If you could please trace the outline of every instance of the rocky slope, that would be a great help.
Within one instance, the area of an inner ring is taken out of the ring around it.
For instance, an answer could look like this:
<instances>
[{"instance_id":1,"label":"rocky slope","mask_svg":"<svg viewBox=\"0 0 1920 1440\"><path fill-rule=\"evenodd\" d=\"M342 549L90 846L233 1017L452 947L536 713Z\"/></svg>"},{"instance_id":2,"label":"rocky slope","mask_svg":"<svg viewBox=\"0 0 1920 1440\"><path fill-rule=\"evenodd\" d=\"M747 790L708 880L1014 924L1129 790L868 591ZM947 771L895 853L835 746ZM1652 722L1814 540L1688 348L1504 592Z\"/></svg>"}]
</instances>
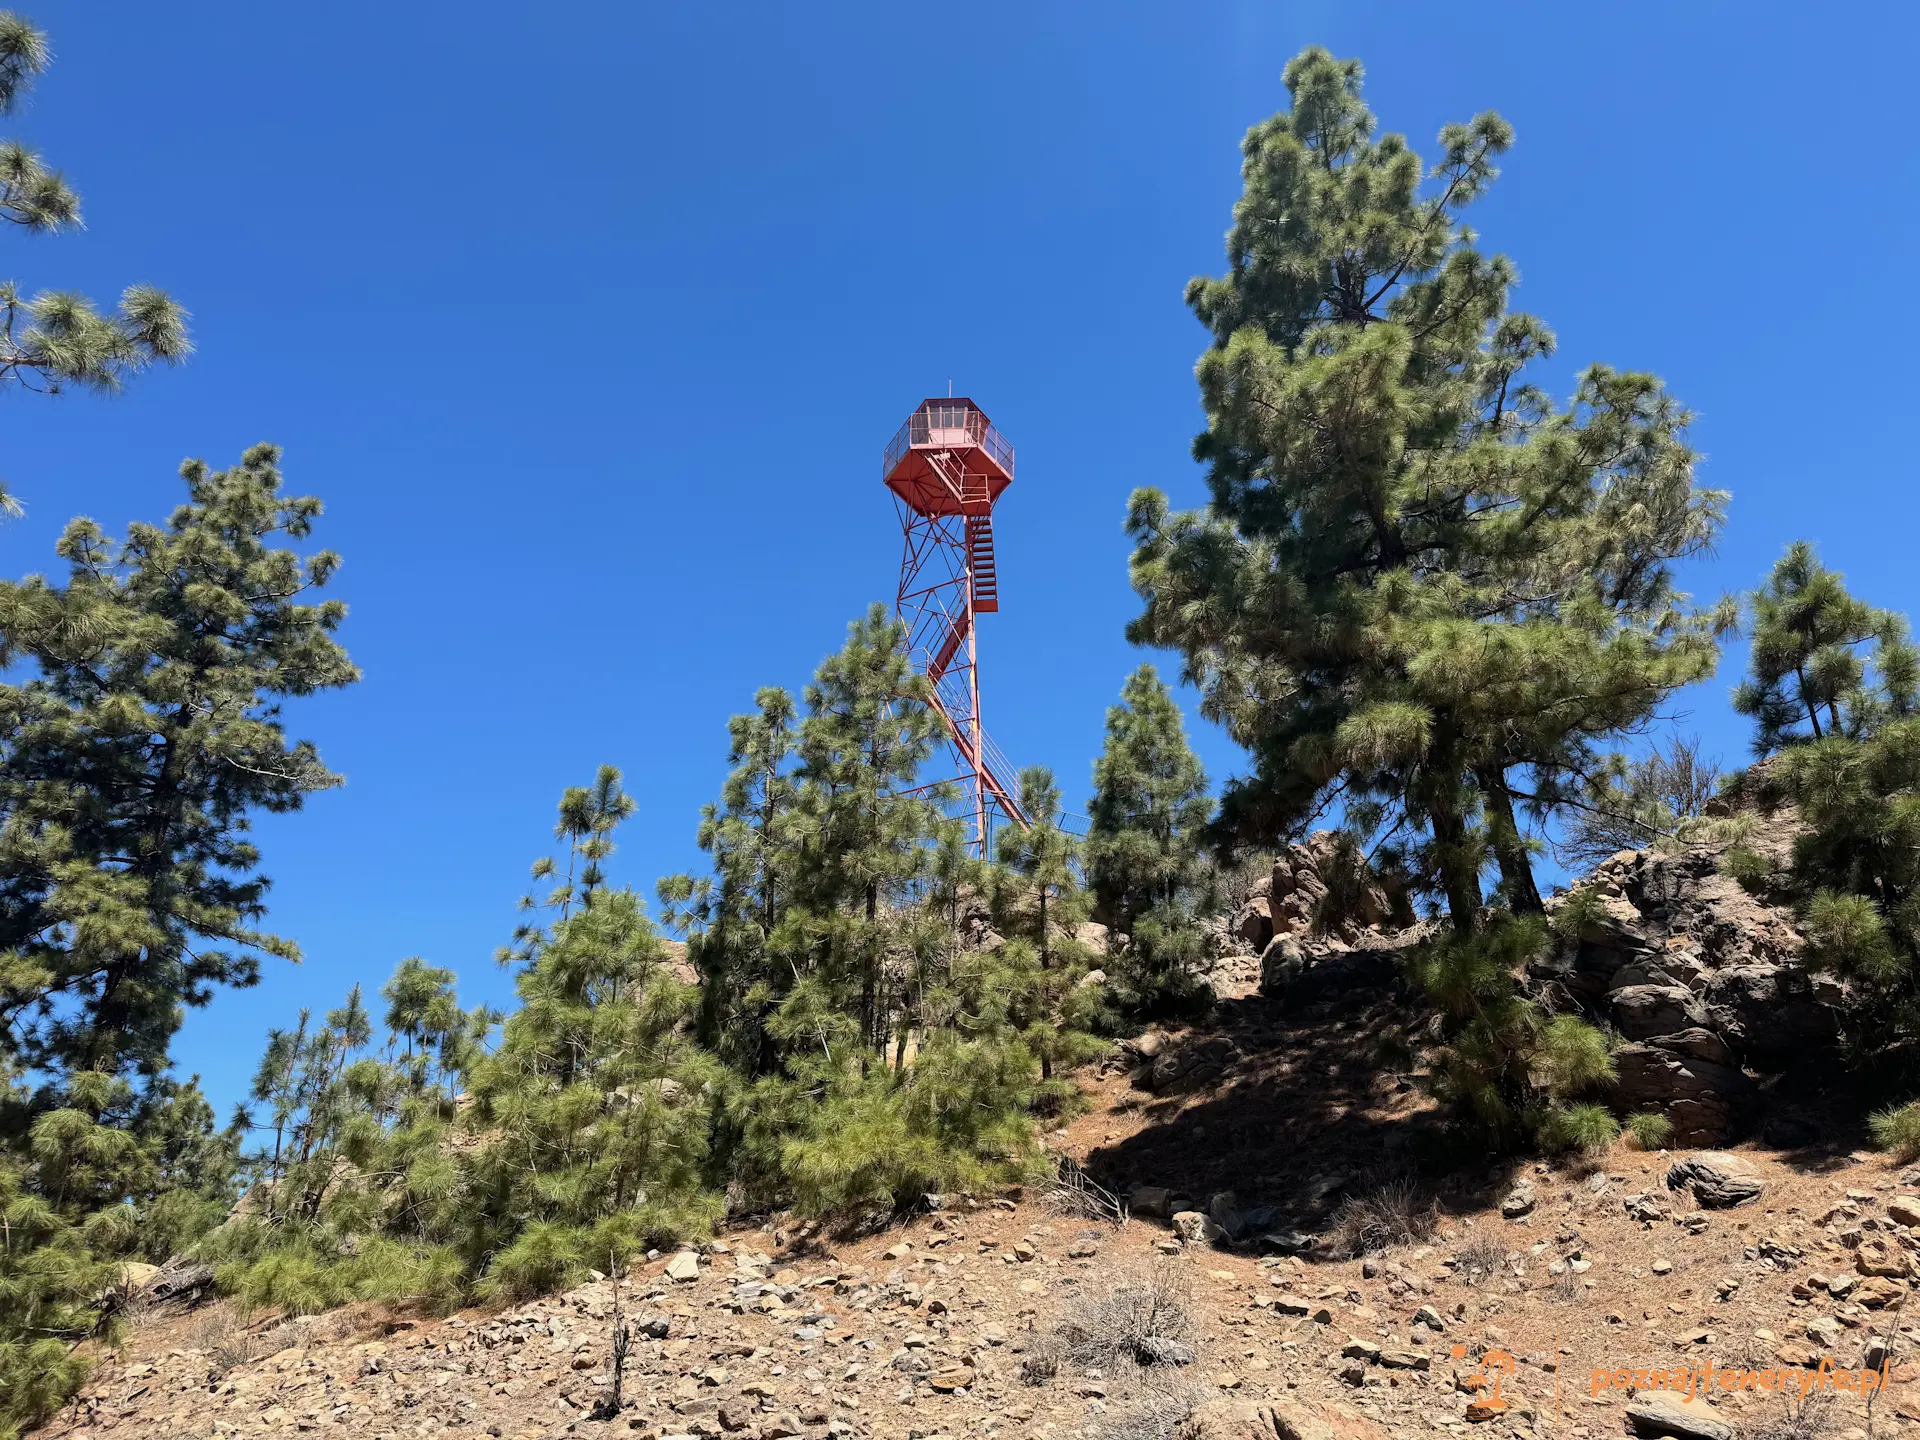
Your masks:
<instances>
[{"instance_id":1,"label":"rocky slope","mask_svg":"<svg viewBox=\"0 0 1920 1440\"><path fill-rule=\"evenodd\" d=\"M731 1436L768 1440L979 1435L1165 1440L1174 1434L1294 1440L1364 1440L1403 1434L1590 1437L1639 1431L1724 1440L1736 1432L1772 1435L1791 1407L1778 1389L1722 1390L1675 1413L1632 1372L1708 1366L1766 1373L1830 1362L1848 1370L1892 1354L1871 1418L1876 1430L1903 1429L1920 1414L1910 1361L1920 1337L1902 1314L1920 1255L1920 1176L1854 1153L1790 1165L1767 1153L1648 1155L1621 1148L1585 1174L1539 1166L1499 1177L1484 1202L1396 1200L1415 1231L1357 1258L1336 1258L1323 1241L1287 1255L1256 1235L1237 1245L1203 1218L1237 1209L1214 1193L1177 1209L1205 1186L1171 1168L1138 1198L1172 1216L1116 1223L1069 1213L1063 1192L952 1202L891 1232L848 1243L761 1227L534 1304L437 1320L361 1307L312 1321L239 1320L226 1302L151 1310L48 1436L163 1437L325 1432L378 1438L453 1432L527 1440L556 1435ZM1061 1326L1087 1325L1116 1288L1146 1284L1171 1293L1192 1322L1164 1364L1088 1367L1059 1362ZM1100 1106L1054 1140L1092 1162L1127 1130L1181 1119L1143 1113L1125 1076L1100 1081ZM1805 1434L1865 1430L1866 1402L1844 1391L1818 1403ZM609 1389L615 1305L635 1331L620 1410L596 1409ZM1210 1099L1205 1088L1158 1103L1183 1112Z\"/></svg>"},{"instance_id":2,"label":"rocky slope","mask_svg":"<svg viewBox=\"0 0 1920 1440\"><path fill-rule=\"evenodd\" d=\"M1792 921L1720 878L1714 853L1617 855L1585 882L1584 922L1530 977L1542 1000L1605 1020L1621 1034L1622 1108L1661 1108L1690 1145L1744 1136L1734 1150L1643 1154L1626 1146L1578 1167L1509 1167L1458 1154L1441 1189L1413 1186L1408 1149L1436 1132L1424 1092L1386 1057L1420 1008L1397 984L1399 954L1421 931L1361 926L1314 939L1308 922L1337 855L1321 840L1289 852L1241 913L1216 979L1224 1001L1207 1029L1143 1035L1087 1080L1089 1110L1047 1140L1069 1167L1132 1202L1122 1223L1072 1184L1017 1196L948 1197L907 1225L857 1240L772 1225L733 1229L718 1243L515 1309L435 1318L363 1307L308 1321L249 1315L153 1276L131 1334L49 1436L200 1437L335 1431L373 1440L446 1431L528 1440L556 1435L738 1436L745 1440L943 1440L961 1435L1070 1440L1382 1440L1390 1434L1594 1437L1627 1433L1793 1440L1901 1429L1920 1419L1920 1335L1903 1310L1920 1270L1920 1175L1854 1149L1858 1137L1779 1079L1831 1041L1830 995L1802 968ZM1888 1388L1868 1399L1799 1373L1824 1361L1846 1370L1884 1362ZM1650 1387L1651 1371L1709 1368L1719 1384L1689 1403ZM1163 1335L1101 1340L1165 1300L1186 1319ZM616 1320L633 1327L619 1407L609 1404Z\"/></svg>"}]
</instances>

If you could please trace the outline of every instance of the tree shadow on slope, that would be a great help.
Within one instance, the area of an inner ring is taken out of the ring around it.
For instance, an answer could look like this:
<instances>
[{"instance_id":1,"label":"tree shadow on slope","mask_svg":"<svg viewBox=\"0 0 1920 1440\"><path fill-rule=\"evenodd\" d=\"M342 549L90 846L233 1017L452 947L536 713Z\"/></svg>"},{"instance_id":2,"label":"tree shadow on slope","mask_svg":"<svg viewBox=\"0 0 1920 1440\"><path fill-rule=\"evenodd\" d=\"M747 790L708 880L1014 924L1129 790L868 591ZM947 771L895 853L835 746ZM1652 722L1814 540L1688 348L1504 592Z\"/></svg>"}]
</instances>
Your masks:
<instances>
[{"instance_id":1,"label":"tree shadow on slope","mask_svg":"<svg viewBox=\"0 0 1920 1440\"><path fill-rule=\"evenodd\" d=\"M1406 1033L1428 1014L1400 979L1397 950L1360 950L1316 965L1279 1003L1256 996L1222 1003L1208 1034L1232 1040L1236 1054L1224 1074L1190 1093L1159 1093L1139 1106L1149 1124L1127 1138L1093 1148L1083 1162L1090 1175L1123 1196L1139 1186L1163 1186L1202 1209L1215 1192L1230 1191L1240 1212L1272 1205L1280 1218L1270 1229L1324 1230L1348 1196L1364 1196L1392 1180L1412 1179L1423 1197L1450 1211L1494 1203L1510 1187L1516 1163L1461 1144L1397 1052L1394 1036Z\"/></svg>"}]
</instances>

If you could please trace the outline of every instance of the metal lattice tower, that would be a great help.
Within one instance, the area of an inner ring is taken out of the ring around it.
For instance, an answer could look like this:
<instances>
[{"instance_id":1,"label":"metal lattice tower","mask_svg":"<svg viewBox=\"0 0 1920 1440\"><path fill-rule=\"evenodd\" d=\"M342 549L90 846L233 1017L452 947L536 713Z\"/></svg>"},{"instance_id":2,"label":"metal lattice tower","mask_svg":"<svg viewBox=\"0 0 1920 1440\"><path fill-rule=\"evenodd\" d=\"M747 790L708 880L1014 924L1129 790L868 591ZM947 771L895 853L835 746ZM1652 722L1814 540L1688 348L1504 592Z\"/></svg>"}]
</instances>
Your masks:
<instances>
[{"instance_id":1,"label":"metal lattice tower","mask_svg":"<svg viewBox=\"0 0 1920 1440\"><path fill-rule=\"evenodd\" d=\"M1014 450L970 399L926 399L907 419L883 453L883 478L893 495L905 538L895 611L907 627L908 660L929 680L935 708L943 719L964 798L975 854L986 854L997 823L1030 824L1010 783L1014 772L982 728L976 617L999 609L991 517L994 503L1013 479Z\"/></svg>"}]
</instances>

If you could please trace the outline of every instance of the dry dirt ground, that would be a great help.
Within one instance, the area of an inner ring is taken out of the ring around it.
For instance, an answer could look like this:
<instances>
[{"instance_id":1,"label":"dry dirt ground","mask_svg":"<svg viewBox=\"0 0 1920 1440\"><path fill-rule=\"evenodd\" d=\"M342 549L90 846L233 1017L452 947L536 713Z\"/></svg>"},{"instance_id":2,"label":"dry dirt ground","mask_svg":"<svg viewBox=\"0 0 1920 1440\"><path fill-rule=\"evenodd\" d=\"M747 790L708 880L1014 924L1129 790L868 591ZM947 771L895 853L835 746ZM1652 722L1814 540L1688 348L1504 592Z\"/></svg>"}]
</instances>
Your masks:
<instances>
[{"instance_id":1,"label":"dry dirt ground","mask_svg":"<svg viewBox=\"0 0 1920 1440\"><path fill-rule=\"evenodd\" d=\"M1848 1147L1786 1154L1742 1147L1766 1189L1752 1202L1709 1212L1662 1183L1675 1157L1621 1145L1592 1168L1467 1169L1450 1187L1420 1193L1432 1232L1359 1258L1289 1256L1180 1240L1164 1220L1105 1221L1070 1212L1059 1192L945 1200L942 1209L853 1241L763 1227L738 1229L691 1260L662 1255L628 1275L507 1311L468 1311L444 1320L358 1308L303 1322L235 1315L228 1302L146 1317L44 1435L124 1440L318 1432L370 1440L451 1432L526 1440L555 1435L915 1440L1034 1436L1052 1440L1374 1440L1427 1434L1596 1437L1626 1434L1633 1372L1685 1367L1750 1372L1756 1389L1714 1392L1690 1424L1703 1440L1793 1440L1906 1430L1920 1420L1920 1330L1901 1313L1920 1255L1920 1198L1920 1175ZM1421 1129L1420 1092L1377 1070L1373 1056L1392 1015L1381 1001L1333 996L1280 1016L1243 993L1209 1037L1233 1042L1219 1070L1183 1094L1145 1094L1118 1068L1089 1080L1091 1109L1048 1141L1117 1188L1155 1184L1204 1202L1230 1189L1241 1206L1277 1205L1286 1227L1328 1233L1340 1202L1405 1174L1406 1136ZM1119 1287L1157 1283L1182 1293L1192 1321L1188 1364L1049 1365L1061 1324L1084 1319ZM1872 1400L1820 1386L1809 1403L1762 1387L1785 1366L1857 1367L1873 1343L1890 1344L1889 1385ZM610 1382L615 1302L636 1331L617 1414L593 1418ZM1501 1213L1516 1183L1532 1191L1528 1214ZM1471 1409L1498 1378L1501 1405ZM1620 1376L1593 1394L1596 1370Z\"/></svg>"}]
</instances>

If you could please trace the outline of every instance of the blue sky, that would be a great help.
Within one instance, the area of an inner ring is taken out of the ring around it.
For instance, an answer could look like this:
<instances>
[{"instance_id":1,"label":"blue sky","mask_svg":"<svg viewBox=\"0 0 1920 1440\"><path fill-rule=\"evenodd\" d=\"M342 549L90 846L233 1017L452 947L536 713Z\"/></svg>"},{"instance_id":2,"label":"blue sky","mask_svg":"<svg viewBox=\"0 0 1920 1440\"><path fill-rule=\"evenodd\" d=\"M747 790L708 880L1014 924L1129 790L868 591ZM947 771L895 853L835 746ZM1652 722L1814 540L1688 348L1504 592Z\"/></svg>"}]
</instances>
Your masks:
<instances>
[{"instance_id":1,"label":"blue sky","mask_svg":"<svg viewBox=\"0 0 1920 1440\"><path fill-rule=\"evenodd\" d=\"M1243 130L1282 105L1281 67L1307 42L1362 57L1381 120L1427 151L1440 124L1496 107L1519 132L1502 181L1471 218L1521 269L1518 300L1559 332L1559 389L1588 361L1655 370L1697 411L1704 480L1735 496L1720 553L1683 577L1703 597L1753 584L1789 538L1806 535L1874 602L1914 609L1909 413L1916 188L1907 73L1917 22L1903 6L1286 4L628 5L114 3L76 0L29 9L51 33L58 62L11 129L65 169L84 197L89 229L66 238L5 237L6 271L29 289L161 283L193 312L197 356L111 400L7 394L0 472L30 513L0 531L6 573L44 569L65 518L164 518L184 455L224 464L261 438L284 444L291 486L322 496L363 684L290 711L348 785L260 828L278 928L307 955L191 1018L176 1051L224 1104L243 1088L265 1028L418 954L459 971L467 999L505 1000L510 982L492 963L561 788L615 762L638 800L614 872L640 886L697 862L693 826L724 773L725 721L763 683L800 684L865 602L891 595L900 540L877 470L881 446L924 394L972 394L1018 447L1019 473L997 520L1003 609L981 633L987 726L1017 763L1051 763L1079 809L1105 711L1132 665L1122 512L1135 485L1202 497L1187 445L1200 420L1191 370L1204 338L1180 301L1188 277L1220 268ZM1746 744L1724 701L1740 659L1731 651L1719 677L1676 706L1729 763ZM1235 768L1234 747L1196 720L1195 737L1216 776Z\"/></svg>"}]
</instances>

